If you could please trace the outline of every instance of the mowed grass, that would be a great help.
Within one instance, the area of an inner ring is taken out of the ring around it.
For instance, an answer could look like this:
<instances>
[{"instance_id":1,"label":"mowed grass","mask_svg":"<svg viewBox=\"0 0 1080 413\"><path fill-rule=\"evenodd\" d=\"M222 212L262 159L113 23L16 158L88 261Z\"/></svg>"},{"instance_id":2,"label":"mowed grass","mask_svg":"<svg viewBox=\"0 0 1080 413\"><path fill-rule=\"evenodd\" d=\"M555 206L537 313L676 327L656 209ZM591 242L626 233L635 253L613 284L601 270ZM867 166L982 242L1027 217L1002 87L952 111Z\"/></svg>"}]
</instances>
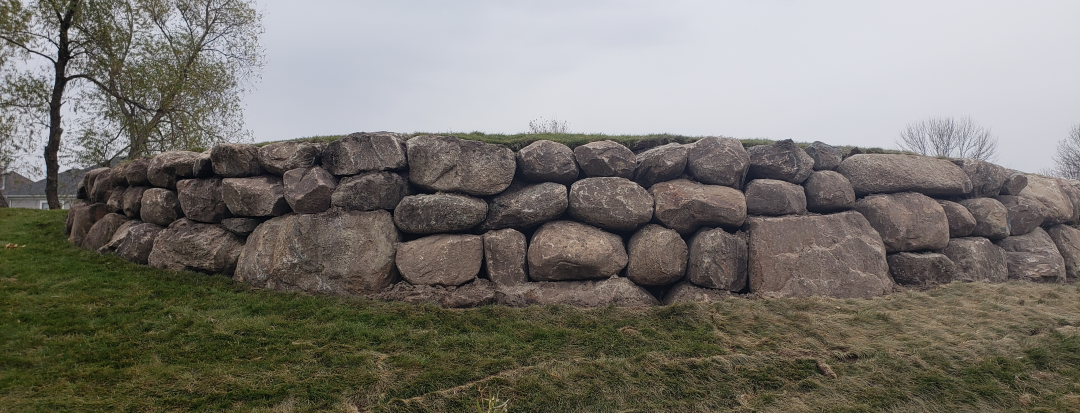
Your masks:
<instances>
[{"instance_id":1,"label":"mowed grass","mask_svg":"<svg viewBox=\"0 0 1080 413\"><path fill-rule=\"evenodd\" d=\"M1071 285L957 283L925 291L908 291L870 300L734 298L714 305L680 305L639 310L608 308L586 310L560 306L452 310L351 298L301 295L253 289L221 276L159 271L73 248L63 239L64 211L0 209L0 247L12 242L26 247L0 250L0 411L474 411L482 396L507 400L509 412L798 411L843 412L1080 411L1080 286Z\"/></svg>"}]
</instances>

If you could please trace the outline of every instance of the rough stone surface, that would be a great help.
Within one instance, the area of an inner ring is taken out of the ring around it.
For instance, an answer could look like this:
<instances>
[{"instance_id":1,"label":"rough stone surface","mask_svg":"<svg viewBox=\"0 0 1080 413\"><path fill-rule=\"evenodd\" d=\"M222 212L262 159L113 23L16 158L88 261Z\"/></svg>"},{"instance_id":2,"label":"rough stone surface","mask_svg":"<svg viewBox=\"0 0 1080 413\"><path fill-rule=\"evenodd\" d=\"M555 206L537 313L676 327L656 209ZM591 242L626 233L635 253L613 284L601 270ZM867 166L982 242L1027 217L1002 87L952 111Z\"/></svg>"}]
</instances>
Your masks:
<instances>
[{"instance_id":1,"label":"rough stone surface","mask_svg":"<svg viewBox=\"0 0 1080 413\"><path fill-rule=\"evenodd\" d=\"M480 199L464 195L440 193L439 194L406 196L397 206L394 211L394 221L398 228L403 232L415 234L428 234L467 231L483 222L488 212L488 204Z\"/></svg>"},{"instance_id":2,"label":"rough stone surface","mask_svg":"<svg viewBox=\"0 0 1080 413\"><path fill-rule=\"evenodd\" d=\"M857 196L880 193L917 192L927 195L934 196L965 195L972 191L972 184L966 173L950 161L926 156L894 154L861 154L848 157L839 166L838 171L849 179Z\"/></svg>"},{"instance_id":3,"label":"rough stone surface","mask_svg":"<svg viewBox=\"0 0 1080 413\"><path fill-rule=\"evenodd\" d=\"M130 220L121 225L107 245L97 251L104 253L111 253L125 260L143 265L146 265L154 243L157 237L164 228L160 226L135 220Z\"/></svg>"},{"instance_id":4,"label":"rough stone surface","mask_svg":"<svg viewBox=\"0 0 1080 413\"><path fill-rule=\"evenodd\" d=\"M184 216L195 221L215 224L220 223L222 219L229 218L233 215L227 208L222 197L222 178L217 177L204 179L185 179L177 182L177 194Z\"/></svg>"},{"instance_id":5,"label":"rough stone surface","mask_svg":"<svg viewBox=\"0 0 1080 413\"><path fill-rule=\"evenodd\" d=\"M103 218L109 213L107 205L100 203L91 204L89 203L75 203L71 208L69 215L71 223L69 233L69 242L77 246L82 245L85 237L96 222Z\"/></svg>"},{"instance_id":6,"label":"rough stone surface","mask_svg":"<svg viewBox=\"0 0 1080 413\"><path fill-rule=\"evenodd\" d=\"M327 145L318 143L308 142L287 141L269 144L258 148L258 157L259 163L268 173L276 175L283 175L286 171L299 168L309 168L317 165L322 152Z\"/></svg>"},{"instance_id":7,"label":"rough stone surface","mask_svg":"<svg viewBox=\"0 0 1080 413\"><path fill-rule=\"evenodd\" d=\"M628 147L613 141L606 140L587 143L574 149L575 160L587 177L620 177L632 180L637 164L636 156Z\"/></svg>"},{"instance_id":8,"label":"rough stone surface","mask_svg":"<svg viewBox=\"0 0 1080 413\"><path fill-rule=\"evenodd\" d=\"M1063 259L1066 271L1067 281L1072 282L1080 279L1080 230L1067 225L1057 225L1048 229L1047 233L1053 241Z\"/></svg>"},{"instance_id":9,"label":"rough stone surface","mask_svg":"<svg viewBox=\"0 0 1080 413\"><path fill-rule=\"evenodd\" d=\"M283 181L285 192L285 198L291 209L296 213L309 214L324 212L330 208L332 195L337 187L338 179L320 166L308 168L300 168L287 171L283 176Z\"/></svg>"},{"instance_id":10,"label":"rough stone surface","mask_svg":"<svg viewBox=\"0 0 1080 413\"><path fill-rule=\"evenodd\" d=\"M896 283L904 285L926 286L942 284L952 282L957 273L957 267L946 255L938 253L918 253L902 252L886 256L891 276Z\"/></svg>"},{"instance_id":11,"label":"rough stone surface","mask_svg":"<svg viewBox=\"0 0 1080 413\"><path fill-rule=\"evenodd\" d=\"M476 279L480 271L484 252L483 238L479 235L437 234L412 241L397 244L396 265L403 279L414 285L458 286Z\"/></svg>"},{"instance_id":12,"label":"rough stone surface","mask_svg":"<svg viewBox=\"0 0 1080 413\"><path fill-rule=\"evenodd\" d=\"M892 290L893 282L888 273L885 246L870 223L859 213L848 211L835 214L816 216L756 217L749 218L748 264L750 291L767 296L826 296L840 298L864 298L882 295Z\"/></svg>"},{"instance_id":13,"label":"rough stone surface","mask_svg":"<svg viewBox=\"0 0 1080 413\"><path fill-rule=\"evenodd\" d=\"M556 218L563 214L568 206L568 188L560 183L546 182L538 184L528 185L513 184L507 190L491 199L486 218L479 228L483 231L508 228L524 229L533 227Z\"/></svg>"},{"instance_id":14,"label":"rough stone surface","mask_svg":"<svg viewBox=\"0 0 1080 413\"><path fill-rule=\"evenodd\" d=\"M399 174L388 172L373 172L342 178L331 196L331 206L350 210L368 211L378 209L393 210L408 193L408 181Z\"/></svg>"},{"instance_id":15,"label":"rough stone surface","mask_svg":"<svg viewBox=\"0 0 1080 413\"><path fill-rule=\"evenodd\" d=\"M210 157L214 173L220 176L225 177L239 178L260 175L265 173L259 161L259 152L258 148L251 144L229 143L219 143L212 148L210 152Z\"/></svg>"},{"instance_id":16,"label":"rough stone surface","mask_svg":"<svg viewBox=\"0 0 1080 413\"><path fill-rule=\"evenodd\" d=\"M748 172L748 179L776 179L796 184L800 184L806 180L814 169L814 159L789 139L776 142L771 145L758 145L747 149L750 160L750 166Z\"/></svg>"},{"instance_id":17,"label":"rough stone surface","mask_svg":"<svg viewBox=\"0 0 1080 413\"><path fill-rule=\"evenodd\" d=\"M1037 228L1030 233L1019 236L1012 236L995 243L1007 253L1008 279L1055 283L1064 283L1066 279L1066 264L1053 239L1041 228Z\"/></svg>"},{"instance_id":18,"label":"rough stone surface","mask_svg":"<svg viewBox=\"0 0 1080 413\"><path fill-rule=\"evenodd\" d=\"M128 187L121 187L117 186L119 187L115 187L108 192L107 199L106 203L109 208L110 212L121 213L123 210L123 196L127 188Z\"/></svg>"},{"instance_id":19,"label":"rough stone surface","mask_svg":"<svg viewBox=\"0 0 1080 413\"><path fill-rule=\"evenodd\" d=\"M193 164L193 178L207 178L215 175L213 168L213 162L210 153L205 152L200 154Z\"/></svg>"},{"instance_id":20,"label":"rough stone surface","mask_svg":"<svg viewBox=\"0 0 1080 413\"><path fill-rule=\"evenodd\" d=\"M657 183L674 179L682 175L686 168L688 147L678 143L670 143L647 150L637 155L637 166L634 173L634 180L644 188L648 188Z\"/></svg>"},{"instance_id":21,"label":"rough stone surface","mask_svg":"<svg viewBox=\"0 0 1080 413\"><path fill-rule=\"evenodd\" d=\"M148 257L148 265L157 268L180 271L195 271L231 275L236 267L238 258L244 246L243 239L227 231L218 225L199 223L186 219L179 219L160 232Z\"/></svg>"},{"instance_id":22,"label":"rough stone surface","mask_svg":"<svg viewBox=\"0 0 1080 413\"><path fill-rule=\"evenodd\" d=\"M984 237L993 240L999 240L1009 236L1010 232L1008 213L1008 209L1000 202L992 198L974 198L962 200L958 203L968 209L971 214L975 219L976 225L970 235L978 237Z\"/></svg>"},{"instance_id":23,"label":"rough stone surface","mask_svg":"<svg viewBox=\"0 0 1080 413\"><path fill-rule=\"evenodd\" d=\"M128 217L117 213L109 213L93 224L79 246L84 249L92 251L96 251L110 242L119 227L123 224L128 221Z\"/></svg>"},{"instance_id":24,"label":"rough stone surface","mask_svg":"<svg viewBox=\"0 0 1080 413\"><path fill-rule=\"evenodd\" d=\"M838 168L843 158L840 149L816 140L804 149L807 154L814 160L814 165L813 169L816 171L830 171Z\"/></svg>"},{"instance_id":25,"label":"rough stone surface","mask_svg":"<svg viewBox=\"0 0 1080 413\"><path fill-rule=\"evenodd\" d=\"M1037 203L1044 218L1043 226L1047 227L1068 222L1073 219L1074 209L1071 200L1064 187L1066 183L1060 179L1045 177L1038 175L1027 175L1028 183L1018 196L1031 199Z\"/></svg>"},{"instance_id":26,"label":"rough stone surface","mask_svg":"<svg viewBox=\"0 0 1080 413\"><path fill-rule=\"evenodd\" d=\"M96 203L106 203L109 198L110 192L117 187L113 180L111 178L111 170L108 168L97 168L98 173L93 176L89 182L92 183L89 194L89 201Z\"/></svg>"},{"instance_id":27,"label":"rough stone surface","mask_svg":"<svg viewBox=\"0 0 1080 413\"><path fill-rule=\"evenodd\" d=\"M653 216L653 197L646 189L634 182L624 178L612 177L599 177L579 180L571 186L568 197L568 211L571 216L586 223L605 229L619 231L630 231L650 221Z\"/></svg>"},{"instance_id":28,"label":"rough stone surface","mask_svg":"<svg viewBox=\"0 0 1080 413\"><path fill-rule=\"evenodd\" d=\"M110 168L110 171L109 175L113 186L120 187L127 187L128 185L126 176L128 168L130 168L130 162L122 162Z\"/></svg>"},{"instance_id":29,"label":"rough stone surface","mask_svg":"<svg viewBox=\"0 0 1080 413\"><path fill-rule=\"evenodd\" d=\"M704 185L683 179L656 184L650 190L655 202L655 218L667 227L675 230L684 235L691 234L702 226L716 226L734 228L742 226L747 216L746 200L742 192L729 187L714 185Z\"/></svg>"},{"instance_id":30,"label":"rough stone surface","mask_svg":"<svg viewBox=\"0 0 1080 413\"><path fill-rule=\"evenodd\" d=\"M318 214L292 214L271 219L260 225L248 238L238 263L234 279L260 287L291 291L301 291L337 294L357 294L377 292L397 281L398 273L395 264L395 244L401 239L389 212L381 210L367 212L334 210Z\"/></svg>"},{"instance_id":31,"label":"rough stone surface","mask_svg":"<svg viewBox=\"0 0 1080 413\"><path fill-rule=\"evenodd\" d=\"M521 178L530 182L555 182L569 185L578 178L579 172L574 152L565 145L547 140L539 140L519 150L516 155L517 166Z\"/></svg>"},{"instance_id":32,"label":"rough stone surface","mask_svg":"<svg viewBox=\"0 0 1080 413\"><path fill-rule=\"evenodd\" d=\"M705 137L687 146L687 171L699 182L712 185L720 185L740 189L745 179L750 163L749 155L739 140L733 138Z\"/></svg>"},{"instance_id":33,"label":"rough stone surface","mask_svg":"<svg viewBox=\"0 0 1080 413\"><path fill-rule=\"evenodd\" d=\"M484 256L488 277L494 283L500 285L514 285L528 282L527 267L527 245L525 235L516 230L508 228L486 232L483 236L484 250Z\"/></svg>"},{"instance_id":34,"label":"rough stone surface","mask_svg":"<svg viewBox=\"0 0 1080 413\"><path fill-rule=\"evenodd\" d=\"M978 237L969 237L967 238L954 238L950 240L948 246L941 252L956 264L957 273L954 280L959 281L978 282L991 282L998 283L1006 281L1008 272L1006 252L986 238Z\"/></svg>"},{"instance_id":35,"label":"rough stone surface","mask_svg":"<svg viewBox=\"0 0 1080 413\"><path fill-rule=\"evenodd\" d=\"M397 133L383 132L373 133L353 133L342 139L329 143L324 150L321 156L323 167L333 175L354 175L361 172L376 171L398 170L409 166L408 159L405 148L406 137ZM418 163L422 163L423 159L417 159Z\"/></svg>"},{"instance_id":36,"label":"rough stone surface","mask_svg":"<svg viewBox=\"0 0 1080 413\"><path fill-rule=\"evenodd\" d=\"M851 209L857 200L853 188L847 178L837 172L830 170L814 171L803 184L804 193L808 210L812 212L821 213L833 212Z\"/></svg>"},{"instance_id":37,"label":"rough stone surface","mask_svg":"<svg viewBox=\"0 0 1080 413\"><path fill-rule=\"evenodd\" d=\"M147 179L151 185L161 188L175 189L176 180L194 177L194 164L200 155L198 152L182 151L168 151L160 154L151 159L147 168Z\"/></svg>"},{"instance_id":38,"label":"rough stone surface","mask_svg":"<svg viewBox=\"0 0 1080 413\"><path fill-rule=\"evenodd\" d=\"M285 196L285 190L282 177L264 175L255 177L243 178L226 178L222 180L222 196L228 208L235 216L246 217L266 217L283 215L291 210Z\"/></svg>"},{"instance_id":39,"label":"rough stone surface","mask_svg":"<svg viewBox=\"0 0 1080 413\"><path fill-rule=\"evenodd\" d=\"M942 207L946 214L949 225L949 234L951 238L957 238L969 236L975 228L977 223L975 218L967 208L960 204L955 202L943 200L937 200Z\"/></svg>"},{"instance_id":40,"label":"rough stone surface","mask_svg":"<svg viewBox=\"0 0 1080 413\"><path fill-rule=\"evenodd\" d=\"M730 298L732 294L725 290L712 289L699 287L688 282L682 282L670 288L664 296L663 301L663 305L670 305L680 303L701 303L706 304L720 302Z\"/></svg>"},{"instance_id":41,"label":"rough stone surface","mask_svg":"<svg viewBox=\"0 0 1080 413\"><path fill-rule=\"evenodd\" d=\"M147 186L151 185L147 175L149 165L151 160L147 158L140 158L130 162L125 172L125 176L128 186L134 187L137 186Z\"/></svg>"},{"instance_id":42,"label":"rough stone surface","mask_svg":"<svg viewBox=\"0 0 1080 413\"><path fill-rule=\"evenodd\" d=\"M687 274L688 281L698 286L734 292L739 292L747 288L748 272L748 253L747 238L745 233L733 234L728 233L721 229L710 229L706 228L698 231L690 240L688 269Z\"/></svg>"},{"instance_id":43,"label":"rough stone surface","mask_svg":"<svg viewBox=\"0 0 1080 413\"><path fill-rule=\"evenodd\" d=\"M372 298L387 301L396 301L417 304L429 303L445 308L471 308L489 304L495 302L496 285L488 280L478 279L460 286L443 286L413 285L406 282L399 282L375 294L368 295Z\"/></svg>"},{"instance_id":44,"label":"rough stone surface","mask_svg":"<svg viewBox=\"0 0 1080 413\"><path fill-rule=\"evenodd\" d=\"M616 275L628 264L628 257L622 239L618 236L588 225L572 221L552 221L543 225L535 232L529 245L528 254L529 274L531 279L537 281L553 281L599 279L608 278Z\"/></svg>"},{"instance_id":45,"label":"rough stone surface","mask_svg":"<svg viewBox=\"0 0 1080 413\"><path fill-rule=\"evenodd\" d=\"M637 231L631 238L627 247L629 259L625 276L636 284L644 286L662 286L671 284L682 278L686 272L688 251L687 245L676 231L654 224L650 224Z\"/></svg>"},{"instance_id":46,"label":"rough stone surface","mask_svg":"<svg viewBox=\"0 0 1080 413\"><path fill-rule=\"evenodd\" d=\"M605 280L591 281L537 282L499 288L496 292L496 302L509 306L521 306L559 304L580 307L648 307L660 304L648 291L625 278L610 278Z\"/></svg>"},{"instance_id":47,"label":"rough stone surface","mask_svg":"<svg viewBox=\"0 0 1080 413\"><path fill-rule=\"evenodd\" d=\"M944 210L938 202L922 194L911 192L894 194L874 195L862 199L857 202L854 209L863 215L874 229L878 232L889 253L924 250L940 250L948 244L950 236L949 222Z\"/></svg>"},{"instance_id":48,"label":"rough stone surface","mask_svg":"<svg viewBox=\"0 0 1080 413\"><path fill-rule=\"evenodd\" d=\"M1000 190L1000 195L1019 195L1028 184L1027 174L1013 170L1008 170L1009 174L1002 186Z\"/></svg>"},{"instance_id":49,"label":"rough stone surface","mask_svg":"<svg viewBox=\"0 0 1080 413\"><path fill-rule=\"evenodd\" d=\"M246 237L255 231L260 224L267 220L264 218L228 218L221 221L221 225L230 232L242 237Z\"/></svg>"},{"instance_id":50,"label":"rough stone surface","mask_svg":"<svg viewBox=\"0 0 1080 413\"><path fill-rule=\"evenodd\" d=\"M162 188L150 188L143 192L140 209L140 217L142 221L151 223L166 227L178 219L185 217L176 192L174 191Z\"/></svg>"},{"instance_id":51,"label":"rough stone surface","mask_svg":"<svg viewBox=\"0 0 1080 413\"><path fill-rule=\"evenodd\" d=\"M427 135L410 139L407 144L410 173L409 178L412 183L427 190L446 192L460 192L465 194L486 196L500 193L512 183L516 168L515 155L511 150L503 146L445 136Z\"/></svg>"},{"instance_id":52,"label":"rough stone surface","mask_svg":"<svg viewBox=\"0 0 1080 413\"><path fill-rule=\"evenodd\" d=\"M807 210L807 200L802 186L783 181L771 179L755 179L748 183L745 190L745 198L747 214L752 215L762 215L775 216L795 214L805 214Z\"/></svg>"},{"instance_id":53,"label":"rough stone surface","mask_svg":"<svg viewBox=\"0 0 1080 413\"><path fill-rule=\"evenodd\" d=\"M970 196L975 198L982 197L994 197L998 196L1003 185L1009 176L1008 170L1003 167L992 163L974 159L957 159L952 162L960 167L967 175L971 181L973 186Z\"/></svg>"},{"instance_id":54,"label":"rough stone surface","mask_svg":"<svg viewBox=\"0 0 1080 413\"><path fill-rule=\"evenodd\" d=\"M143 194L149 187L139 186L137 187L128 187L124 192L122 196L121 207L124 214L131 218L140 219L141 213L140 215Z\"/></svg>"},{"instance_id":55,"label":"rough stone surface","mask_svg":"<svg viewBox=\"0 0 1080 413\"><path fill-rule=\"evenodd\" d=\"M93 203L105 202L101 199L94 199L91 198L95 183L101 178L111 175L109 168L95 168L86 172L78 183L77 190L77 199L85 199ZM98 198L104 197L104 192L98 195Z\"/></svg>"}]
</instances>

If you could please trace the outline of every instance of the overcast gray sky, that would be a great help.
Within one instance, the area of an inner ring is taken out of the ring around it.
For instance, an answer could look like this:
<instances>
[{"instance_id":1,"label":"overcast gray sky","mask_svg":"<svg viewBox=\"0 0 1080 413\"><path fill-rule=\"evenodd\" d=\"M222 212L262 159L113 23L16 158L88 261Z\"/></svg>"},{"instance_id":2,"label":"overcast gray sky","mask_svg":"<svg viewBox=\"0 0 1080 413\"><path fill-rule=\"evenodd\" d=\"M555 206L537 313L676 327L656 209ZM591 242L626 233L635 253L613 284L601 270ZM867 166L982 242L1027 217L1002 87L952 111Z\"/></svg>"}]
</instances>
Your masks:
<instances>
[{"instance_id":1,"label":"overcast gray sky","mask_svg":"<svg viewBox=\"0 0 1080 413\"><path fill-rule=\"evenodd\" d=\"M892 148L900 130L908 123L932 116L969 116L999 137L997 163L1032 173L1050 166L1056 144L1080 118L1080 1L782 1L778 0L712 1L304 1L263 0L267 65L257 89L245 97L247 124L259 141L360 131L516 133L526 131L529 120L542 117L567 121L572 132L619 134L663 133L780 139Z\"/></svg>"}]
</instances>

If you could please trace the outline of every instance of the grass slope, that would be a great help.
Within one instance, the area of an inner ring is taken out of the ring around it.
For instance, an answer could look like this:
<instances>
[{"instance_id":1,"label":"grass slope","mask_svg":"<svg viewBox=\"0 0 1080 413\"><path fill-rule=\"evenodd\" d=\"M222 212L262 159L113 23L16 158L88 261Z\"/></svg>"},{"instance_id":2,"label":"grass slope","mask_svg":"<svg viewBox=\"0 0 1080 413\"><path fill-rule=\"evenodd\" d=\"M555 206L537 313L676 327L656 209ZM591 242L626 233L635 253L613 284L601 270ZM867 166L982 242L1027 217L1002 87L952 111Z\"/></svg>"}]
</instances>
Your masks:
<instances>
[{"instance_id":1,"label":"grass slope","mask_svg":"<svg viewBox=\"0 0 1080 413\"><path fill-rule=\"evenodd\" d=\"M1080 287L1071 285L957 283L923 292L911 291L871 300L803 299L733 299L713 305L682 305L641 310L607 308L584 310L559 305L516 309L494 306L462 311L348 298L287 294L253 289L221 276L159 271L73 248L62 238L64 212L0 209L0 247L13 242L26 247L0 250L0 411L475 411L482 394L508 400L509 412L590 411L820 411L827 412L1080 411Z\"/></svg>"}]
</instances>

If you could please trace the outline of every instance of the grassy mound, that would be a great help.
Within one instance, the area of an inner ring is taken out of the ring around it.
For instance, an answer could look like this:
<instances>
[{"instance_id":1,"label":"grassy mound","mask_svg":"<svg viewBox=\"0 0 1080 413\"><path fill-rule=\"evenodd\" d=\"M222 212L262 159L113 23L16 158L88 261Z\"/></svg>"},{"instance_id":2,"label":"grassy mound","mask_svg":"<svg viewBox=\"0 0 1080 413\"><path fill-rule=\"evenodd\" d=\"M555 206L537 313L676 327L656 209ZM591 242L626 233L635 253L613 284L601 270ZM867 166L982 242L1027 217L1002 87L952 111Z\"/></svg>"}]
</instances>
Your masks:
<instances>
[{"instance_id":1,"label":"grassy mound","mask_svg":"<svg viewBox=\"0 0 1080 413\"><path fill-rule=\"evenodd\" d=\"M287 411L476 411L478 402L493 397L507 402L508 412L596 411L1006 411L1080 411L1080 287L1071 285L957 283L926 291L909 291L871 300L803 299L733 299L714 305L682 305L641 310L607 308L584 310L557 305L517 309L494 306L464 310L257 290L220 276L154 270L74 248L63 239L64 211L0 209L0 248L0 278L0 411L169 411L208 410Z\"/></svg>"}]
</instances>

